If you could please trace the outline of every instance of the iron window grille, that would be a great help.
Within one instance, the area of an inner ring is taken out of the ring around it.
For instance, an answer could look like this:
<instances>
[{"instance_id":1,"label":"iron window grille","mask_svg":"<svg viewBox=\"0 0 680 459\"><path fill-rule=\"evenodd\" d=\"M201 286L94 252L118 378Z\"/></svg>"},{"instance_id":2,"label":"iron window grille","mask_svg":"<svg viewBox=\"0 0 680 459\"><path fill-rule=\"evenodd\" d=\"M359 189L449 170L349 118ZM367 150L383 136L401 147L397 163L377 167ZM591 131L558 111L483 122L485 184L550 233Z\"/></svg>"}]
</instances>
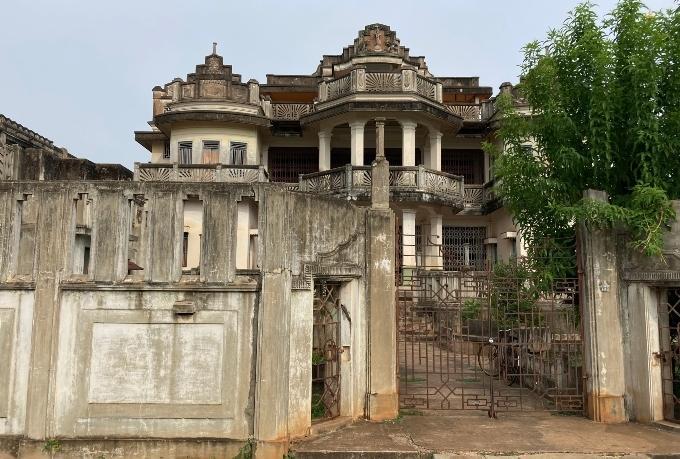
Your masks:
<instances>
[{"instance_id":1,"label":"iron window grille","mask_svg":"<svg viewBox=\"0 0 680 459\"><path fill-rule=\"evenodd\" d=\"M486 227L473 227L443 226L443 245L442 249L443 255L444 269L450 271L457 270L464 268L479 270L483 270L486 262L486 252L484 244L486 237Z\"/></svg>"},{"instance_id":2,"label":"iron window grille","mask_svg":"<svg viewBox=\"0 0 680 459\"><path fill-rule=\"evenodd\" d=\"M482 150L469 150L447 149L442 151L442 162L441 167L443 172L464 176L465 184L483 184L484 180L484 155Z\"/></svg>"},{"instance_id":3,"label":"iron window grille","mask_svg":"<svg viewBox=\"0 0 680 459\"><path fill-rule=\"evenodd\" d=\"M170 145L170 144L171 143L167 142L164 144L163 159L169 160L171 158Z\"/></svg>"}]
</instances>

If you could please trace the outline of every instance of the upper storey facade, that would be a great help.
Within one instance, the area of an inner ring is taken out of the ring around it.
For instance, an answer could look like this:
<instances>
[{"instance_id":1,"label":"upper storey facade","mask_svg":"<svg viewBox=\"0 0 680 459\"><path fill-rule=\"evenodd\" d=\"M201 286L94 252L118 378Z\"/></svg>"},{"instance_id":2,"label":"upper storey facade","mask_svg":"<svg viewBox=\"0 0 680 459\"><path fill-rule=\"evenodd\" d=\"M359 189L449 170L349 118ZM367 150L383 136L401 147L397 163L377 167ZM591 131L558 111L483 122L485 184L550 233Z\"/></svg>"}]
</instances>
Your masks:
<instances>
[{"instance_id":1,"label":"upper storey facade","mask_svg":"<svg viewBox=\"0 0 680 459\"><path fill-rule=\"evenodd\" d=\"M424 57L412 55L388 26L373 23L360 31L352 44L336 55L324 55L313 73L305 75L267 75L266 84L252 79L245 82L217 53L216 46L194 72L153 89L153 118L150 122L151 130L135 132L136 140L152 153L150 162L136 164L137 180L192 181L283 182L294 188L330 193L358 189L354 195L362 195L370 180L366 168L375 157L376 120L384 123L385 153L392 169L393 182L421 197L463 209L466 184L475 196L483 194L482 185L489 180L490 161L482 151L481 142L488 134L493 107L491 87L479 86L479 78L435 76L430 71Z\"/></svg>"}]
</instances>

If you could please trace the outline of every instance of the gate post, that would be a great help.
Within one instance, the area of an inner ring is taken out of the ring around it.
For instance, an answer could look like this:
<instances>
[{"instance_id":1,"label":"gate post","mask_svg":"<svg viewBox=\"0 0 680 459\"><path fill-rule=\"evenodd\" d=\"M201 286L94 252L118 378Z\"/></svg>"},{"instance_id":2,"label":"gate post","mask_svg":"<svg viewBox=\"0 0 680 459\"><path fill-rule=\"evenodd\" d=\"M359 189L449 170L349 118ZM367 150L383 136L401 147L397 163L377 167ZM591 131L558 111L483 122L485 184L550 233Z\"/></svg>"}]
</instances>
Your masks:
<instances>
[{"instance_id":1,"label":"gate post","mask_svg":"<svg viewBox=\"0 0 680 459\"><path fill-rule=\"evenodd\" d=\"M367 212L367 250L368 306L367 310L368 330L368 378L366 404L366 414L369 419L377 421L395 418L398 414L398 394L397 389L395 279L395 231L394 216L389 207L389 165L384 155L384 120L376 119L376 159L372 165L371 207Z\"/></svg>"},{"instance_id":2,"label":"gate post","mask_svg":"<svg viewBox=\"0 0 680 459\"><path fill-rule=\"evenodd\" d=\"M586 373L585 390L588 417L596 421L608 423L624 422L628 421L624 405L625 384L622 319L619 304L619 285L616 241L610 230L589 228L584 224L579 224L578 230L579 244L579 256L583 266L582 309L584 368ZM586 190L583 198L607 202L608 196L604 191Z\"/></svg>"}]
</instances>

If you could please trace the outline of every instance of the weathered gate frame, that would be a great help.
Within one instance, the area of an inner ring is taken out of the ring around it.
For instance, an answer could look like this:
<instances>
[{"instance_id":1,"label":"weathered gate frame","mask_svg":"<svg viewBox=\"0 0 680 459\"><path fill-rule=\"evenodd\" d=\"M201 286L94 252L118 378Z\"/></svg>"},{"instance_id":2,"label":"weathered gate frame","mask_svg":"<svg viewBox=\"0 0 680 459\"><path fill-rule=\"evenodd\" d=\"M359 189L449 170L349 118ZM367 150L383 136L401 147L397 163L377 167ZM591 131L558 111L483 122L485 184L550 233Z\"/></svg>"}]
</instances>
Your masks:
<instances>
[{"instance_id":1,"label":"weathered gate frame","mask_svg":"<svg viewBox=\"0 0 680 459\"><path fill-rule=\"evenodd\" d=\"M523 292L533 290L521 284L527 279L499 278L491 269L450 271L425 267L403 269L397 279L397 360L399 364L399 399L401 409L438 410L484 410L494 417L498 411L556 411L583 414L584 406L582 332L579 319L578 278L556 280L551 291L531 299L532 306L527 308ZM521 287L515 293L509 286ZM509 327L497 326L505 322Z\"/></svg>"},{"instance_id":2,"label":"weathered gate frame","mask_svg":"<svg viewBox=\"0 0 680 459\"><path fill-rule=\"evenodd\" d=\"M659 343L659 351L655 356L661 364L661 390L663 401L663 415L666 420L680 423L680 397L677 392L680 381L680 344L677 340L680 335L680 320L676 325L674 330L671 322L671 318L680 319L680 287L665 287L660 290L658 309ZM674 300L670 299L671 292L675 295ZM675 341L673 341L673 332L675 332Z\"/></svg>"}]
</instances>

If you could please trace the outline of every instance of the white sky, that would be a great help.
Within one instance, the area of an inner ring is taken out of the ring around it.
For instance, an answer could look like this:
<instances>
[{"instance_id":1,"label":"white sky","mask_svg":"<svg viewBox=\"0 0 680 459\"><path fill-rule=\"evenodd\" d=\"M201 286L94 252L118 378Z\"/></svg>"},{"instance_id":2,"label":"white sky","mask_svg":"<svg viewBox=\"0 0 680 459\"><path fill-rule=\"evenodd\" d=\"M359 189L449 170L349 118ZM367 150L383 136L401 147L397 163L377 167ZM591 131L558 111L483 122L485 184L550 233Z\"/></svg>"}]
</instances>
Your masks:
<instances>
[{"instance_id":1,"label":"white sky","mask_svg":"<svg viewBox=\"0 0 680 459\"><path fill-rule=\"evenodd\" d=\"M119 162L131 168L134 161L148 161L148 152L133 141L133 130L148 130L147 121L151 119L151 89L178 76L183 78L210 53L213 41L218 42L218 52L246 82L250 77L265 83L267 73L288 74L312 74L323 54L339 54L366 24L380 22L389 25L413 55L425 55L430 71L437 76L480 76L480 84L496 90L502 81L516 81L522 46L531 40L544 38L547 31L560 25L578 0L420 0L400 1L345 0L330 2L318 0L225 1L149 0L4 0L0 12L0 112L68 149L72 154L99 162ZM674 0L647 0L646 4L653 10L675 6ZM613 8L616 0L600 0L598 10L605 14Z\"/></svg>"}]
</instances>

